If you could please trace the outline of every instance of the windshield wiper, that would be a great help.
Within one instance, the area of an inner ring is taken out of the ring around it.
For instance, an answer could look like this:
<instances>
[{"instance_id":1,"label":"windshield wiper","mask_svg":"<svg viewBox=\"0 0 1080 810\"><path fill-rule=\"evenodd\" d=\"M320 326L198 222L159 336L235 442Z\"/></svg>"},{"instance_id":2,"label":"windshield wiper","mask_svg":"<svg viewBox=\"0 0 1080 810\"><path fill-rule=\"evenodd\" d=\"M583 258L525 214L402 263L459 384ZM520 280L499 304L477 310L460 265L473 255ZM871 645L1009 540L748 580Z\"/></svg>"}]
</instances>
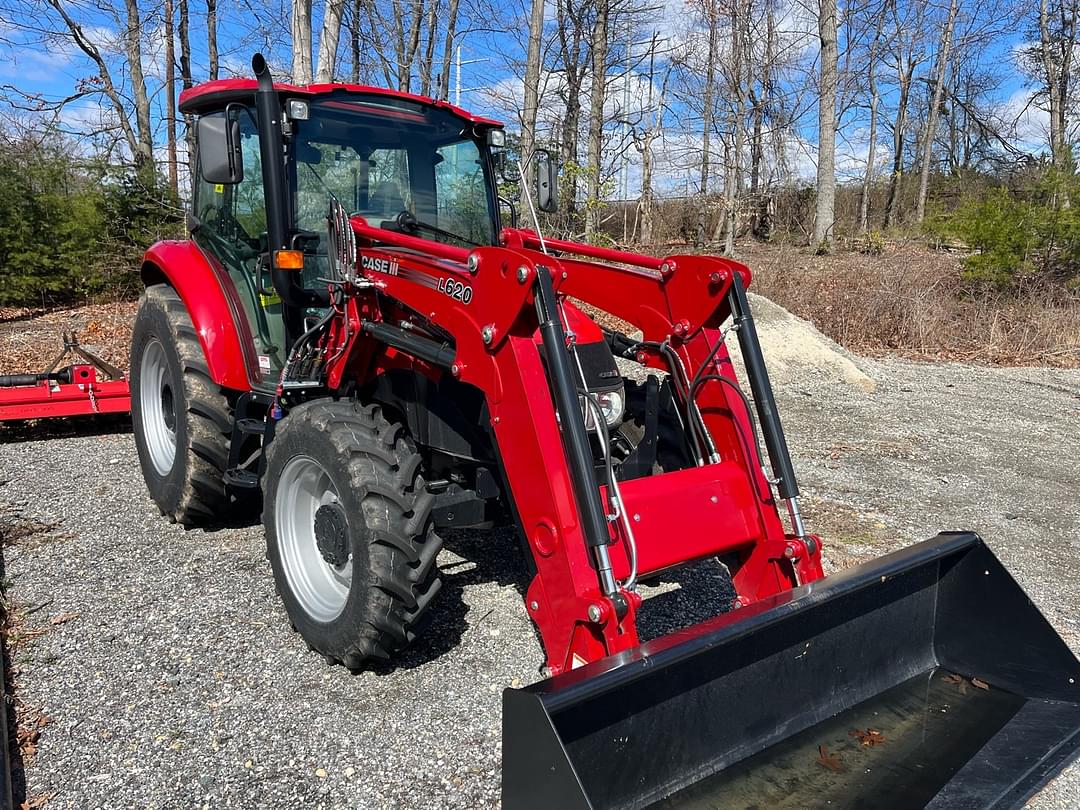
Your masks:
<instances>
[{"instance_id":1,"label":"windshield wiper","mask_svg":"<svg viewBox=\"0 0 1080 810\"><path fill-rule=\"evenodd\" d=\"M446 238L455 240L478 247L482 244L417 219L411 212L405 210L398 214L395 220L396 225L403 231L415 232L421 230Z\"/></svg>"}]
</instances>

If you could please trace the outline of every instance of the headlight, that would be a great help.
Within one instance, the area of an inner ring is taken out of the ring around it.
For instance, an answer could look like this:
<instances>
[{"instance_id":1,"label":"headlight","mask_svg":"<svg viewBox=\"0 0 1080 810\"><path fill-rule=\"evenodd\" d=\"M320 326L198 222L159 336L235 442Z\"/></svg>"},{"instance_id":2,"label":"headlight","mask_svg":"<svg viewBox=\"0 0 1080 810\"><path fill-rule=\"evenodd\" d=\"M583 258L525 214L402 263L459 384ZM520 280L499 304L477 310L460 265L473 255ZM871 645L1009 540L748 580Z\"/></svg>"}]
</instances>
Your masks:
<instances>
[{"instance_id":1,"label":"headlight","mask_svg":"<svg viewBox=\"0 0 1080 810\"><path fill-rule=\"evenodd\" d=\"M621 422L624 410L624 396L621 390L601 392L593 394L606 423L610 426L615 426ZM583 395L581 401L586 428L591 431L596 429L594 415L595 411L588 403Z\"/></svg>"}]
</instances>

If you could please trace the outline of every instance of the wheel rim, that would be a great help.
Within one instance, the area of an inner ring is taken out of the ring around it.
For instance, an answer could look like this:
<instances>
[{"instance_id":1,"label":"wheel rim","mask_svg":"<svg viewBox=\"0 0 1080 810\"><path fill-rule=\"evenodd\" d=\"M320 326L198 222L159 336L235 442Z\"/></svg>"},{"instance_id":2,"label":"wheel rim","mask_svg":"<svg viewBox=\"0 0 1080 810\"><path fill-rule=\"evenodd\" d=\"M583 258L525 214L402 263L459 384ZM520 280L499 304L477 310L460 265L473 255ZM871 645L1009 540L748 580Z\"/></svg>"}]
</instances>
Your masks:
<instances>
[{"instance_id":1,"label":"wheel rim","mask_svg":"<svg viewBox=\"0 0 1080 810\"><path fill-rule=\"evenodd\" d=\"M298 456L291 459L283 469L277 486L274 517L283 568L291 590L306 613L319 622L330 622L342 612L349 593L352 577L351 553L342 565L335 565L325 559L316 534L316 513L324 507L341 505L338 493L325 469L311 457Z\"/></svg>"},{"instance_id":2,"label":"wheel rim","mask_svg":"<svg viewBox=\"0 0 1080 810\"><path fill-rule=\"evenodd\" d=\"M167 476L172 469L176 454L176 397L172 389L165 352L161 343L155 339L147 343L141 360L139 394L142 432L152 464L159 475Z\"/></svg>"}]
</instances>

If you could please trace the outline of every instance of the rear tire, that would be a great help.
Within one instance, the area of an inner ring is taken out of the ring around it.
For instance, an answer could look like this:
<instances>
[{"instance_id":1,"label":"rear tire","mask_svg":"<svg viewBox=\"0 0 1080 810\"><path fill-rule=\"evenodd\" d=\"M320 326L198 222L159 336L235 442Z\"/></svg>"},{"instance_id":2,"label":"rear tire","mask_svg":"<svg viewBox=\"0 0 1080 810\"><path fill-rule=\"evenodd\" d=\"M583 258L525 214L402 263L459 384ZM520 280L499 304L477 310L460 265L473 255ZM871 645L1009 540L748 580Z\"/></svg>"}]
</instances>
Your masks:
<instances>
[{"instance_id":1,"label":"rear tire","mask_svg":"<svg viewBox=\"0 0 1080 810\"><path fill-rule=\"evenodd\" d=\"M141 467L150 495L163 514L188 527L219 522L228 500L223 478L228 462L233 419L229 401L223 390L213 382L192 321L178 293L166 284L149 286L140 301L133 334L130 370L134 432Z\"/></svg>"},{"instance_id":2,"label":"rear tire","mask_svg":"<svg viewBox=\"0 0 1080 810\"><path fill-rule=\"evenodd\" d=\"M320 400L297 406L280 423L268 448L263 519L275 582L292 624L312 649L356 672L372 660L385 660L412 642L441 583L435 561L442 544L433 527L431 512L434 501L420 473L420 460L401 425L388 422L377 405L362 406L355 402Z\"/></svg>"}]
</instances>

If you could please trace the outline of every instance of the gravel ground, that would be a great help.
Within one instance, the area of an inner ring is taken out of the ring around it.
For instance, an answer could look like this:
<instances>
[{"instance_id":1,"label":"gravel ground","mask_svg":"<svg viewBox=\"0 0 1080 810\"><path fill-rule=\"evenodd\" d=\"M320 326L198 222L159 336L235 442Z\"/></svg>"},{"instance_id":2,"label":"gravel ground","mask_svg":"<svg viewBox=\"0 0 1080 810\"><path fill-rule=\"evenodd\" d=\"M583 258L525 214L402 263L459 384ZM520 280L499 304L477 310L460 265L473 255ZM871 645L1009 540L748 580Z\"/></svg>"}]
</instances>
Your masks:
<instances>
[{"instance_id":1,"label":"gravel ground","mask_svg":"<svg viewBox=\"0 0 1080 810\"><path fill-rule=\"evenodd\" d=\"M0 446L0 519L55 523L55 529L4 548L8 594L27 627L47 631L17 648L18 698L49 717L26 771L30 796L52 794L48 808L131 807L262 807L479 808L497 804L500 778L499 705L502 688L536 680L542 652L520 601L525 576L513 541L503 533L458 533L440 559L446 582L432 631L392 669L355 675L327 666L292 633L273 588L260 527L239 525L214 531L186 531L163 520L145 495L130 434L118 432L39 440L16 440ZM978 529L1074 649L1080 650L1080 585L1072 575L1080 566L1080 372L858 361L878 386L874 392L809 376L780 386L779 399L803 483L810 526L825 535L829 566L844 566L950 528ZM718 609L725 593L722 579L708 567L688 572L645 604L643 635L652 636ZM1074 767L1044 790L1031 805L1040 808L1080 807L1080 769ZM78 614L61 624L51 622L65 612Z\"/></svg>"}]
</instances>

